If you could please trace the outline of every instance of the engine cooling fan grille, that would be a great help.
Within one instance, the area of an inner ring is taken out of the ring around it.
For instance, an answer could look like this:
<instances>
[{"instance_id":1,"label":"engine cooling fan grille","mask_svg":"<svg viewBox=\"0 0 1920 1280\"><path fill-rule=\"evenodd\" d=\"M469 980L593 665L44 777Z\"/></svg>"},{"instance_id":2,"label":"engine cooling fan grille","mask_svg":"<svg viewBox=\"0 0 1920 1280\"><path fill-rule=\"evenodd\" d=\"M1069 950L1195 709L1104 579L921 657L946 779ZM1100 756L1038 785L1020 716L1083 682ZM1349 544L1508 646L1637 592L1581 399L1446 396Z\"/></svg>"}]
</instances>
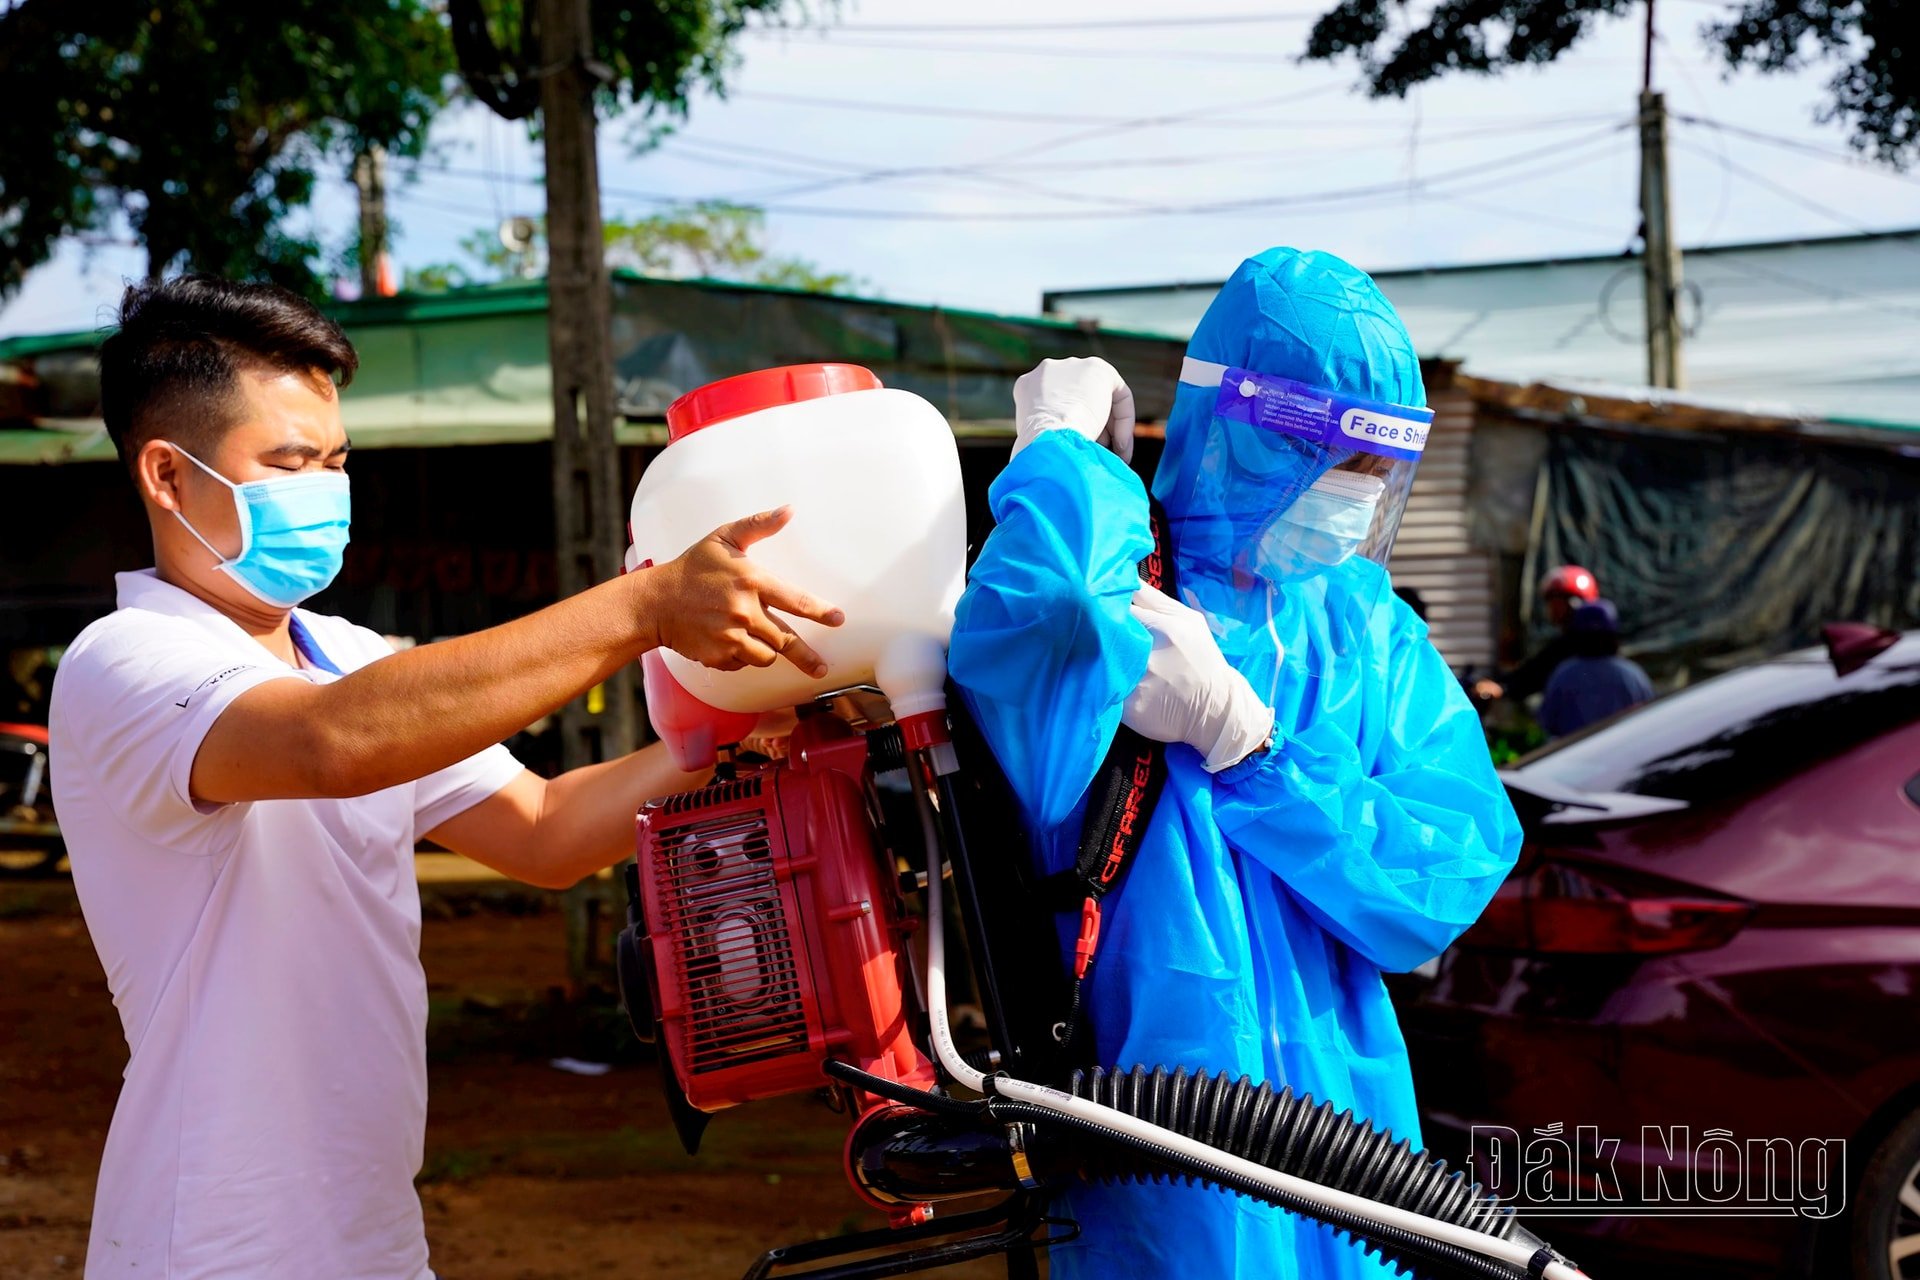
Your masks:
<instances>
[{"instance_id":1,"label":"engine cooling fan grille","mask_svg":"<svg viewBox=\"0 0 1920 1280\"><path fill-rule=\"evenodd\" d=\"M659 832L652 852L665 903L665 925L676 939L679 992L687 1017L688 1070L695 1073L726 1069L807 1050L807 1020L796 964L792 926L774 872L774 857L764 812L721 815Z\"/></svg>"}]
</instances>

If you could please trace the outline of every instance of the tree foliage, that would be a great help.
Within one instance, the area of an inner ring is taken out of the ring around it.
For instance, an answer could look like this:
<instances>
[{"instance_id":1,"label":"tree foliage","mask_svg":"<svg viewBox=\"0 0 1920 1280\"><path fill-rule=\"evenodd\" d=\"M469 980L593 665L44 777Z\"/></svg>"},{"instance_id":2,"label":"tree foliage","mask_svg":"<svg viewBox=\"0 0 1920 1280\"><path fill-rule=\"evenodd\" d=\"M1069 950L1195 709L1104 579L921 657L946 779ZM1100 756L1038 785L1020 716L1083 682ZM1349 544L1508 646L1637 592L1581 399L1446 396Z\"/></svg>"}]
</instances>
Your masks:
<instances>
[{"instance_id":1,"label":"tree foliage","mask_svg":"<svg viewBox=\"0 0 1920 1280\"><path fill-rule=\"evenodd\" d=\"M781 286L825 293L847 292L858 286L857 277L845 272L825 272L805 259L772 255L765 243L765 211L723 201L704 201L631 220L610 220L606 225L608 264L668 278L711 278Z\"/></svg>"},{"instance_id":2,"label":"tree foliage","mask_svg":"<svg viewBox=\"0 0 1920 1280\"><path fill-rule=\"evenodd\" d=\"M65 238L101 241L131 235L147 249L152 276L182 266L319 292L325 246L318 229L294 216L309 206L321 174L344 174L356 152L376 143L400 159L421 155L434 114L446 104L462 69L475 96L514 119L531 114L540 94L531 0L132 0L21 0L0 6L0 75L8 106L0 112L0 297L11 290ZM605 72L604 106L609 115L633 107L642 118L684 116L688 96L702 84L718 89L730 64L730 42L751 18L778 20L789 0L592 0L597 65Z\"/></svg>"},{"instance_id":3,"label":"tree foliage","mask_svg":"<svg viewBox=\"0 0 1920 1280\"><path fill-rule=\"evenodd\" d=\"M429 0L103 0L26 0L0 12L0 77L8 101L0 126L0 293L12 288L65 237L115 237L124 224L147 249L151 276L182 264L231 276L275 281L308 293L320 291L321 238L289 217L310 202L320 173L343 173L357 149L375 143L402 157L421 154L431 120L452 87L453 62L446 28Z\"/></svg>"},{"instance_id":4,"label":"tree foliage","mask_svg":"<svg viewBox=\"0 0 1920 1280\"><path fill-rule=\"evenodd\" d=\"M1731 68L1752 67L1765 72L1789 71L1816 64L1836 65L1822 117L1846 122L1853 146L1901 168L1920 154L1920 5L1913 0L1745 0L1727 5L1727 15L1701 30ZM1390 18L1405 12L1405 0L1341 0L1312 27L1306 57L1311 60L1356 59L1374 96L1403 96L1413 86L1451 72L1492 74L1515 65L1551 63L1603 20L1639 10L1638 0L1439 0L1421 23L1403 35L1390 35Z\"/></svg>"},{"instance_id":5,"label":"tree foliage","mask_svg":"<svg viewBox=\"0 0 1920 1280\"><path fill-rule=\"evenodd\" d=\"M664 278L704 278L779 286L823 293L849 292L861 286L859 278L849 273L827 271L802 258L774 255L765 242L765 214L760 208L706 200L631 220L608 219L604 229L608 265ZM503 279L514 272L536 273L545 233L542 227L528 259L507 249L491 230L475 230L459 242L467 261L432 264L407 273L407 289L434 291Z\"/></svg>"},{"instance_id":6,"label":"tree foliage","mask_svg":"<svg viewBox=\"0 0 1920 1280\"><path fill-rule=\"evenodd\" d=\"M777 22L785 12L800 8L789 0L656 0L642 5L626 0L590 0L596 59L603 71L604 107L608 114L635 107L643 116L685 116L688 96L701 85L720 91L734 58L732 41L754 19ZM473 94L506 119L530 118L539 105L538 36L534 0L448 0L448 13L461 69Z\"/></svg>"}]
</instances>

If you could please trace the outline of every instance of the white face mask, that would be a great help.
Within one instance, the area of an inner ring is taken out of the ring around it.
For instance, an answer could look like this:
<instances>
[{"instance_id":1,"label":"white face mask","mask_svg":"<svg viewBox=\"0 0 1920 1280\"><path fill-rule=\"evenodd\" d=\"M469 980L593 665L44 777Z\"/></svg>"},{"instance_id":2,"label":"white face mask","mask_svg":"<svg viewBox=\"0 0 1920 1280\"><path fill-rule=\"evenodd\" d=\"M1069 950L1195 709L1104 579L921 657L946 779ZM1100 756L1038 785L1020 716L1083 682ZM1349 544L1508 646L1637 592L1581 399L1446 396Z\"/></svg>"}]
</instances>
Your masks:
<instances>
[{"instance_id":1,"label":"white face mask","mask_svg":"<svg viewBox=\"0 0 1920 1280\"><path fill-rule=\"evenodd\" d=\"M1336 470L1324 473L1312 486L1271 521L1261 535L1253 556L1255 570L1270 581L1283 582L1310 576L1345 561L1363 545L1372 527L1386 484L1376 476Z\"/></svg>"}]
</instances>

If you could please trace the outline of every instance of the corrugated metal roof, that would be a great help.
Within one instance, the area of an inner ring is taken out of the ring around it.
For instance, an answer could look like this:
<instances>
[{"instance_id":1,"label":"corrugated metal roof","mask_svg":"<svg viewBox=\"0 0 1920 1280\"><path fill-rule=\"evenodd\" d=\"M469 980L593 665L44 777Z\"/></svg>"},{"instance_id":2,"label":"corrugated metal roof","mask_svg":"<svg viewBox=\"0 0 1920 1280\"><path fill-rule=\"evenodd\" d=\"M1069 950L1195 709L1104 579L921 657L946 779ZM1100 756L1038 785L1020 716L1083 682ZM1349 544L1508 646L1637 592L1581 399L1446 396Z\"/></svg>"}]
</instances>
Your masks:
<instances>
[{"instance_id":1,"label":"corrugated metal roof","mask_svg":"<svg viewBox=\"0 0 1920 1280\"><path fill-rule=\"evenodd\" d=\"M323 309L346 327L377 326L546 312L547 290L544 279L463 286L438 293L416 293L330 304ZM1083 331L1087 326L1068 317L1022 315L890 301L886 299L844 294L826 294L784 286L694 278L670 281L711 292L784 296L814 300L826 297L837 303L943 314L1059 330ZM91 349L112 329L102 328L0 338L0 362L54 351ZM640 283L667 283L666 279L618 268L610 273L613 280ZM1102 334L1155 340L1167 336L1159 331L1129 332L1122 326L1101 325Z\"/></svg>"},{"instance_id":2,"label":"corrugated metal roof","mask_svg":"<svg viewBox=\"0 0 1920 1280\"><path fill-rule=\"evenodd\" d=\"M1010 383L1041 357L1097 353L1112 359L1136 386L1143 418L1164 414L1183 345L1162 335L1141 335L1059 320L920 306L726 282L665 280L616 272L613 320L623 443L662 443L661 414L677 395L714 378L775 364L848 359L873 367L888 384L919 392L942 409L963 441L1009 438ZM360 369L341 401L345 424L357 448L529 442L550 438L552 417L544 282L532 280L344 304L333 309L361 353ZM78 430L48 430L49 418L93 413L99 389L90 354L104 330L0 340L0 361L19 365L27 388L0 411L21 427L0 430L0 465L107 460L114 452L95 419L61 424ZM57 395L42 385L54 360L68 367Z\"/></svg>"},{"instance_id":3,"label":"corrugated metal roof","mask_svg":"<svg viewBox=\"0 0 1920 1280\"><path fill-rule=\"evenodd\" d=\"M1920 428L1920 229L1871 234L1698 248L1683 255L1691 331L1685 343L1686 386L1692 391L1788 415ZM1374 276L1406 322L1423 356L1459 359L1468 373L1520 383L1577 380L1636 386L1646 381L1639 257L1622 255L1378 271ZM1060 315L1187 335L1217 291L1217 282L1050 292L1044 307Z\"/></svg>"}]
</instances>

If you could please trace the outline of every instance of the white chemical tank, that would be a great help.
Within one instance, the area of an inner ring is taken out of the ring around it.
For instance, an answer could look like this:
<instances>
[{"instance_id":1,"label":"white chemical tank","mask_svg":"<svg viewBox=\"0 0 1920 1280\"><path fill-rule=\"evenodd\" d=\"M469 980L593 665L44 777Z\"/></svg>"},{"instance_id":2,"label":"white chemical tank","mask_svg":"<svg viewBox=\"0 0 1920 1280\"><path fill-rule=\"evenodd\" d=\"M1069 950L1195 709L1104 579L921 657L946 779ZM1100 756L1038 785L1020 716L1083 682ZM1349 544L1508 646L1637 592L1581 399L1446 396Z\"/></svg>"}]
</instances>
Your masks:
<instances>
[{"instance_id":1,"label":"white chemical tank","mask_svg":"<svg viewBox=\"0 0 1920 1280\"><path fill-rule=\"evenodd\" d=\"M753 545L746 554L784 580L845 610L845 623L838 629L786 618L830 666L826 676L814 680L783 659L770 667L718 672L665 649L650 673L663 666L683 692L718 712L750 714L797 706L829 692L857 685L879 686L900 719L944 708L945 654L965 569L965 514L958 451L949 424L931 404L910 392L885 388L871 371L848 364L787 366L722 380L684 395L668 410L669 444L646 469L631 506L632 562L666 562L730 520L789 504L794 513L784 530ZM649 678L650 708L660 693Z\"/></svg>"}]
</instances>

